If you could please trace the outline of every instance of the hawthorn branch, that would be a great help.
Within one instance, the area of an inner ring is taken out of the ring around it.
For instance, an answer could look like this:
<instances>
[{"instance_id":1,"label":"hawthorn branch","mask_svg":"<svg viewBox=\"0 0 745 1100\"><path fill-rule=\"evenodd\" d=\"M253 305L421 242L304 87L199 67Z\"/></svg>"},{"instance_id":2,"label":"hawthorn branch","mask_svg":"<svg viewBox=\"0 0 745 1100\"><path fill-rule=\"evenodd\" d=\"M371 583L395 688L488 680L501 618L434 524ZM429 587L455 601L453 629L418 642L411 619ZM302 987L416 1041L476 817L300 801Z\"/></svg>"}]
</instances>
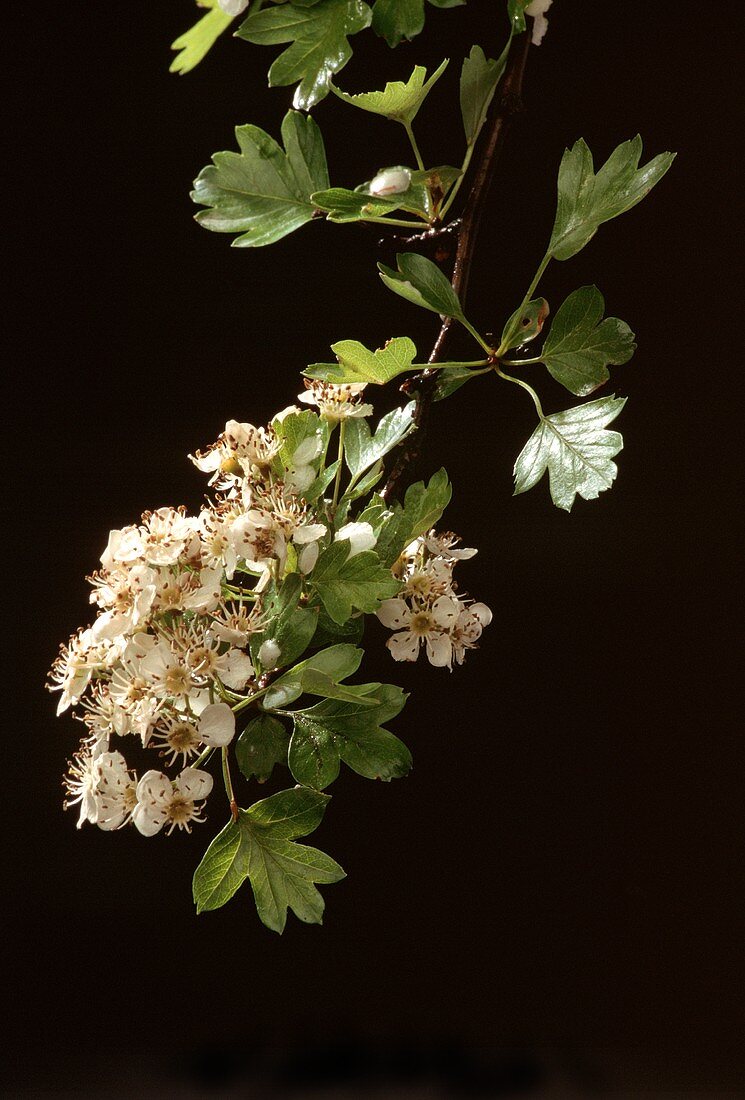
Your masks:
<instances>
[{"instance_id":1,"label":"hawthorn branch","mask_svg":"<svg viewBox=\"0 0 745 1100\"><path fill-rule=\"evenodd\" d=\"M529 29L511 49L505 70L491 107L492 115L487 124L486 135L462 216L453 226L457 241L451 284L462 305L465 305L471 266L479 228L497 162L514 117L523 112L522 89L531 36ZM415 429L403 444L381 494L386 500L395 494L409 467L420 454L435 390L436 370L426 369L405 382L401 391L415 397L414 423ZM452 318L444 318L428 360L429 365L443 361L454 322ZM427 233L419 235L424 240Z\"/></svg>"}]
</instances>

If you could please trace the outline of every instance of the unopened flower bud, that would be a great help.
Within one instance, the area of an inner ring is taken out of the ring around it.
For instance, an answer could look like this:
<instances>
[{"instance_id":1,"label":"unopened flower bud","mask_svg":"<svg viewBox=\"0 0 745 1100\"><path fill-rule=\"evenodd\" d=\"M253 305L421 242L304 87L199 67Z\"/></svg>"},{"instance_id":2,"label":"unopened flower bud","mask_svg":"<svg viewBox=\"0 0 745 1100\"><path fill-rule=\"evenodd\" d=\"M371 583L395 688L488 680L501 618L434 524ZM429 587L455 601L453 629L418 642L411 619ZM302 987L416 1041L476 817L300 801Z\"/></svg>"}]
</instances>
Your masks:
<instances>
[{"instance_id":1,"label":"unopened flower bud","mask_svg":"<svg viewBox=\"0 0 745 1100\"><path fill-rule=\"evenodd\" d=\"M249 0L218 0L218 5L220 9L228 15L234 17L240 15L248 6Z\"/></svg>"},{"instance_id":2,"label":"unopened flower bud","mask_svg":"<svg viewBox=\"0 0 745 1100\"><path fill-rule=\"evenodd\" d=\"M374 196L382 197L406 192L410 188L411 177L408 170L402 169L390 169L379 172L371 182L369 188L369 193Z\"/></svg>"},{"instance_id":3,"label":"unopened flower bud","mask_svg":"<svg viewBox=\"0 0 745 1100\"><path fill-rule=\"evenodd\" d=\"M271 670L277 667L280 656L280 648L274 639L268 639L262 643L259 649L258 658L261 665L264 669Z\"/></svg>"}]
</instances>

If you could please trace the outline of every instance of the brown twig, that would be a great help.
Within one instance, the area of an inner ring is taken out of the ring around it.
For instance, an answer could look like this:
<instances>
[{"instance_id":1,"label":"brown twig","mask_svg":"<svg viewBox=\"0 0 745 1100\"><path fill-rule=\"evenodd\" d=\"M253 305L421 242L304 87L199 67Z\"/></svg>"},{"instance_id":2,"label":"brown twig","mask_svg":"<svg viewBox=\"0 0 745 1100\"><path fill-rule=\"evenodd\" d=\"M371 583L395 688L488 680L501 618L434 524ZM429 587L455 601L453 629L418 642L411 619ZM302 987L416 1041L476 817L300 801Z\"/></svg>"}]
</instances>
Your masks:
<instances>
[{"instance_id":1,"label":"brown twig","mask_svg":"<svg viewBox=\"0 0 745 1100\"><path fill-rule=\"evenodd\" d=\"M487 124L486 135L465 206L457 230L457 245L451 284L463 307L464 306L477 234L497 161L514 116L523 111L522 86L531 37L527 30L511 48L505 71L492 103L492 115ZM427 369L404 383L402 391L415 397L414 423L415 429L403 444L382 492L382 496L387 499L395 494L408 468L420 453L435 389L436 370ZM428 360L429 364L442 362L454 321L445 317Z\"/></svg>"}]
</instances>

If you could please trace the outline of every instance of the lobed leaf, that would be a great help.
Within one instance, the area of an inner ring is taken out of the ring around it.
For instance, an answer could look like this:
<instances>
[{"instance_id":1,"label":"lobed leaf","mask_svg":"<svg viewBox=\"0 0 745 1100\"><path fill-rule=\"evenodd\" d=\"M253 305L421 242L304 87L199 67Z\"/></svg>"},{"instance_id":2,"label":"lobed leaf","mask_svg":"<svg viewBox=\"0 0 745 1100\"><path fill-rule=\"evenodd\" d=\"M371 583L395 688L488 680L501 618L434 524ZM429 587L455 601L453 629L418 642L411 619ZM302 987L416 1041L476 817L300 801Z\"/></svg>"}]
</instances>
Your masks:
<instances>
[{"instance_id":1,"label":"lobed leaf","mask_svg":"<svg viewBox=\"0 0 745 1100\"><path fill-rule=\"evenodd\" d=\"M616 418L625 404L625 400L609 396L541 419L540 423L518 457L515 466L515 496L533 487L548 469L552 501L560 508L570 511L577 494L588 500L597 498L599 493L610 488L617 474L617 467L612 460L623 447L623 438L618 432L606 430L606 426Z\"/></svg>"},{"instance_id":2,"label":"lobed leaf","mask_svg":"<svg viewBox=\"0 0 745 1100\"><path fill-rule=\"evenodd\" d=\"M383 90L356 94L350 94L334 87L335 94L346 103L372 113L406 124L412 122L430 90L444 72L448 64L447 59L442 62L429 79L426 79L426 68L422 66L415 67L408 81L396 81L388 82ZM396 0L396 5L400 11L405 5L406 0Z\"/></svg>"},{"instance_id":3,"label":"lobed leaf","mask_svg":"<svg viewBox=\"0 0 745 1100\"><path fill-rule=\"evenodd\" d=\"M659 155L642 167L638 168L642 147L641 137L637 135L634 139L624 142L616 148L596 175L594 171L592 154L583 139L579 139L572 148L565 151L559 168L557 212L549 246L550 255L559 260L566 260L581 250L593 236L601 224L625 212L641 201L669 169L676 154L666 152Z\"/></svg>"},{"instance_id":4,"label":"lobed leaf","mask_svg":"<svg viewBox=\"0 0 745 1100\"><path fill-rule=\"evenodd\" d=\"M391 47L395 47L404 39L409 40L419 34L423 28L425 18L424 0L375 0L372 25L376 33L385 39ZM448 8L464 4L466 0L430 0L433 6L440 8Z\"/></svg>"},{"instance_id":5,"label":"lobed leaf","mask_svg":"<svg viewBox=\"0 0 745 1100\"><path fill-rule=\"evenodd\" d=\"M211 231L242 234L231 243L239 247L259 247L276 242L312 219L316 209L310 197L312 193L328 187L328 174L324 146L320 131L312 118L291 110L284 118L281 129L284 150L264 131L253 125L239 126L235 131L241 153L226 151L213 154L213 164L204 168L196 179L191 197L194 202L211 208L196 215L198 223Z\"/></svg>"},{"instance_id":6,"label":"lobed leaf","mask_svg":"<svg viewBox=\"0 0 745 1100\"><path fill-rule=\"evenodd\" d=\"M394 292L415 304L444 316L450 316L459 320L465 319L459 300L448 279L436 264L424 257L415 253L397 254L397 272L379 262L380 276L385 285Z\"/></svg>"},{"instance_id":7,"label":"lobed leaf","mask_svg":"<svg viewBox=\"0 0 745 1100\"><path fill-rule=\"evenodd\" d=\"M609 379L608 366L625 364L632 356L635 349L634 334L626 323L612 316L603 320L604 306L603 296L595 286L584 286L571 294L559 309L543 348L542 359L552 376L574 394L584 397Z\"/></svg>"},{"instance_id":8,"label":"lobed leaf","mask_svg":"<svg viewBox=\"0 0 745 1100\"><path fill-rule=\"evenodd\" d=\"M411 754L404 744L381 726L401 711L407 698L401 689L392 685L369 684L357 686L358 701L325 700L321 703L293 714L294 728L289 751L289 761L293 776L302 783L320 790L337 778L341 760L358 773L368 778L389 781L407 774L411 767ZM367 705L367 698L373 691L377 701L373 706Z\"/></svg>"},{"instance_id":9,"label":"lobed leaf","mask_svg":"<svg viewBox=\"0 0 745 1100\"><path fill-rule=\"evenodd\" d=\"M287 764L287 759L290 736L284 725L276 717L262 713L252 720L242 732L235 745L235 755L242 774L249 780L254 777L261 783L270 778L276 764Z\"/></svg>"},{"instance_id":10,"label":"lobed leaf","mask_svg":"<svg viewBox=\"0 0 745 1100\"><path fill-rule=\"evenodd\" d=\"M184 74L192 70L206 55L223 32L230 26L234 17L227 14L217 6L216 0L200 0L200 6L211 8L193 26L172 43L171 49L180 51L172 61L168 71Z\"/></svg>"},{"instance_id":11,"label":"lobed leaf","mask_svg":"<svg viewBox=\"0 0 745 1100\"><path fill-rule=\"evenodd\" d=\"M345 872L332 858L315 848L295 843L294 838L307 835L319 825L329 796L305 787L297 787L276 794L251 806L248 810L240 810L236 821L231 821L212 842L195 872L193 883L193 893L198 913L218 908L226 903L248 877L251 884L259 917L269 928L280 933L284 930L289 907L300 920L310 923L321 923L325 903L314 883L333 883L345 877Z\"/></svg>"},{"instance_id":12,"label":"lobed leaf","mask_svg":"<svg viewBox=\"0 0 745 1100\"><path fill-rule=\"evenodd\" d=\"M370 428L366 420L362 418L352 419L347 423L345 439L345 457L347 465L353 477L357 477L380 460L409 435L414 427L414 418L415 402L411 401L405 407L394 409L383 417L379 423L374 435L370 433Z\"/></svg>"},{"instance_id":13,"label":"lobed leaf","mask_svg":"<svg viewBox=\"0 0 745 1100\"><path fill-rule=\"evenodd\" d=\"M401 374L413 369L413 361L416 355L416 346L408 337L398 337L387 341L383 348L371 351L358 341L346 340L335 343L331 348L337 359L337 364L311 364L304 373L308 377L326 380L335 384L348 383L364 383L385 384Z\"/></svg>"},{"instance_id":14,"label":"lobed leaf","mask_svg":"<svg viewBox=\"0 0 745 1100\"><path fill-rule=\"evenodd\" d=\"M475 44L463 62L460 79L460 101L463 123L467 144L471 145L476 141L486 119L487 113L506 63L506 52L497 60L487 59L481 47Z\"/></svg>"},{"instance_id":15,"label":"lobed leaf","mask_svg":"<svg viewBox=\"0 0 745 1100\"><path fill-rule=\"evenodd\" d=\"M237 37L258 45L291 44L273 63L269 71L269 86L284 86L298 83L293 100L293 107L308 110L327 95L331 78L342 69L352 55L349 37L370 25L373 12L363 0L319 0L311 6L291 2L250 13L237 32Z\"/></svg>"},{"instance_id":16,"label":"lobed leaf","mask_svg":"<svg viewBox=\"0 0 745 1100\"><path fill-rule=\"evenodd\" d=\"M400 585L373 550L366 550L349 558L350 544L348 539L342 539L332 543L321 555L309 579L311 585L316 591L328 614L335 623L344 624L351 616L354 609L373 614L378 609L382 600L393 596L398 592Z\"/></svg>"}]
</instances>

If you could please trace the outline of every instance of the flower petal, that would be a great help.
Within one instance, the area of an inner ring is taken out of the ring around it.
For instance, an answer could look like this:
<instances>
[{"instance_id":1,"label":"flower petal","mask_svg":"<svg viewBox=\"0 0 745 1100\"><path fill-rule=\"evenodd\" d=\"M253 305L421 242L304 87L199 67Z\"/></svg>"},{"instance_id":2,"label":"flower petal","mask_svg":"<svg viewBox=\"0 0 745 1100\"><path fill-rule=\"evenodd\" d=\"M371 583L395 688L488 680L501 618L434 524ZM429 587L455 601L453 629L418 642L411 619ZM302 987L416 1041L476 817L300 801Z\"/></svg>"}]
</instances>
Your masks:
<instances>
[{"instance_id":1,"label":"flower petal","mask_svg":"<svg viewBox=\"0 0 745 1100\"><path fill-rule=\"evenodd\" d=\"M419 649L419 638L410 631L402 631L391 636L386 643L395 661L416 661Z\"/></svg>"},{"instance_id":2,"label":"flower petal","mask_svg":"<svg viewBox=\"0 0 745 1100\"><path fill-rule=\"evenodd\" d=\"M204 710L199 718L198 729L199 736L205 744L222 748L231 742L235 734L235 714L226 703L219 702L214 704L209 704Z\"/></svg>"},{"instance_id":3,"label":"flower petal","mask_svg":"<svg viewBox=\"0 0 745 1100\"><path fill-rule=\"evenodd\" d=\"M211 792L213 784L212 776L207 772L191 767L186 767L177 778L175 784L179 791L194 801L205 798Z\"/></svg>"},{"instance_id":4,"label":"flower petal","mask_svg":"<svg viewBox=\"0 0 745 1100\"><path fill-rule=\"evenodd\" d=\"M383 625L391 629L400 629L406 626L410 620L411 614L411 610L405 601L400 598L391 598L393 599L384 600L376 613L379 620Z\"/></svg>"}]
</instances>

